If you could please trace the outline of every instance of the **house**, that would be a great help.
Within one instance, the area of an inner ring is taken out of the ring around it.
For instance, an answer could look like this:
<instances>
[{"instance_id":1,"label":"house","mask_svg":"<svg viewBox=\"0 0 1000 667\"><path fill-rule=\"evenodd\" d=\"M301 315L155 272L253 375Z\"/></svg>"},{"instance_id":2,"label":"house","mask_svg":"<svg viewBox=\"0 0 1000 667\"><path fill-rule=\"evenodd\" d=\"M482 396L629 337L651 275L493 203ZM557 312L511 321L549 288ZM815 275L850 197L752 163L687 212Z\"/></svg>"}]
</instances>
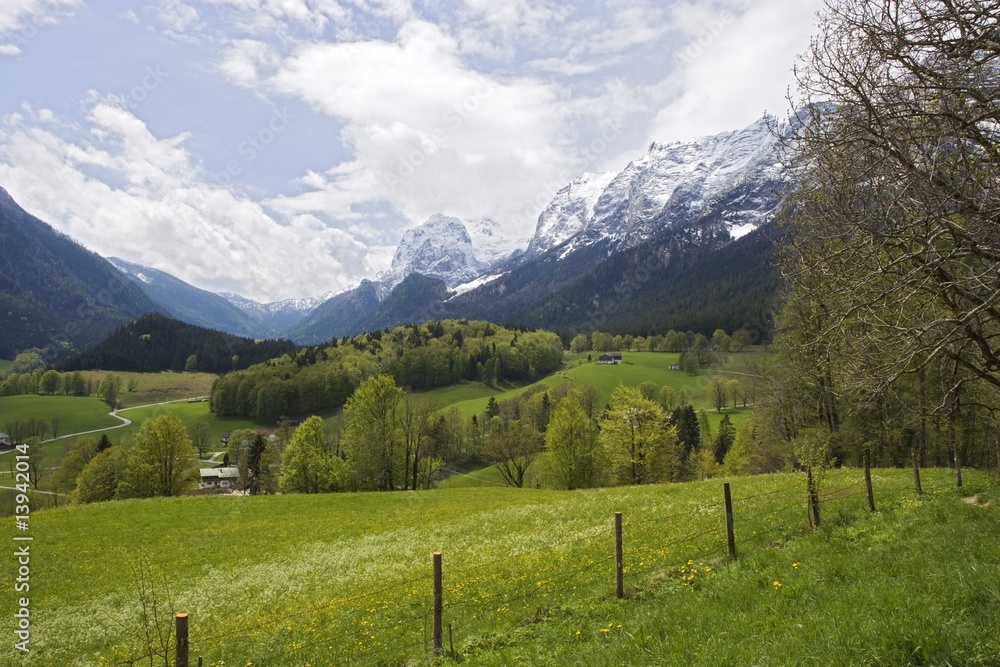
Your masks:
<instances>
[{"instance_id":1,"label":"house","mask_svg":"<svg viewBox=\"0 0 1000 667\"><path fill-rule=\"evenodd\" d=\"M618 364L622 363L622 355L619 353L615 353L609 354L605 353L598 358L596 363L601 364Z\"/></svg>"},{"instance_id":2,"label":"house","mask_svg":"<svg viewBox=\"0 0 1000 667\"><path fill-rule=\"evenodd\" d=\"M672 371L677 371L681 370L680 364L674 363L676 364L671 364L669 368Z\"/></svg>"},{"instance_id":3,"label":"house","mask_svg":"<svg viewBox=\"0 0 1000 667\"><path fill-rule=\"evenodd\" d=\"M14 445L9 435L5 433L0 432L0 450L12 449Z\"/></svg>"},{"instance_id":4,"label":"house","mask_svg":"<svg viewBox=\"0 0 1000 667\"><path fill-rule=\"evenodd\" d=\"M235 489L239 475L238 467L227 467L205 468L200 469L200 489Z\"/></svg>"},{"instance_id":5,"label":"house","mask_svg":"<svg viewBox=\"0 0 1000 667\"><path fill-rule=\"evenodd\" d=\"M221 442L224 447L227 447L230 439L232 435L232 430L225 432L221 434Z\"/></svg>"}]
</instances>

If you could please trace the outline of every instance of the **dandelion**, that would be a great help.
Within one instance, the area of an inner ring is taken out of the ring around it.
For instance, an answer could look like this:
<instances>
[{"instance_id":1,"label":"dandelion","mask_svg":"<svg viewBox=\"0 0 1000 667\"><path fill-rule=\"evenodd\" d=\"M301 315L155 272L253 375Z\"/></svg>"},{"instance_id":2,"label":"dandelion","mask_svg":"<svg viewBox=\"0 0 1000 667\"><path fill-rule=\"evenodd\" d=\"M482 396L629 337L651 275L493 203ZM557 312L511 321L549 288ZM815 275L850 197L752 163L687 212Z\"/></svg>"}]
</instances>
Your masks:
<instances>
[{"instance_id":1,"label":"dandelion","mask_svg":"<svg viewBox=\"0 0 1000 667\"><path fill-rule=\"evenodd\" d=\"M776 591L781 589L782 585L780 581L775 580L773 583L774 588Z\"/></svg>"},{"instance_id":2,"label":"dandelion","mask_svg":"<svg viewBox=\"0 0 1000 667\"><path fill-rule=\"evenodd\" d=\"M797 562L795 563L793 563L792 566L794 569L798 569L799 565Z\"/></svg>"}]
</instances>

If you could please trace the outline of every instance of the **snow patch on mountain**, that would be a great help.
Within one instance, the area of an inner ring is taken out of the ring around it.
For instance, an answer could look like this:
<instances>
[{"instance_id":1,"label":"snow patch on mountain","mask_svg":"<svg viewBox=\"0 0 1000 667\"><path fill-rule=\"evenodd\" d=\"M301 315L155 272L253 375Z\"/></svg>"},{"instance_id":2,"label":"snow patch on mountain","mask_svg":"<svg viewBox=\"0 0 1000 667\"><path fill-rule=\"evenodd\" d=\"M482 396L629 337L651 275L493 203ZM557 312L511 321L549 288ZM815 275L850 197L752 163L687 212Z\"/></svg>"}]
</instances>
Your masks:
<instances>
[{"instance_id":1,"label":"snow patch on mountain","mask_svg":"<svg viewBox=\"0 0 1000 667\"><path fill-rule=\"evenodd\" d=\"M506 273L500 273L481 276L471 281L458 285L451 289L453 293L449 299L459 295L477 288L501 277Z\"/></svg>"}]
</instances>

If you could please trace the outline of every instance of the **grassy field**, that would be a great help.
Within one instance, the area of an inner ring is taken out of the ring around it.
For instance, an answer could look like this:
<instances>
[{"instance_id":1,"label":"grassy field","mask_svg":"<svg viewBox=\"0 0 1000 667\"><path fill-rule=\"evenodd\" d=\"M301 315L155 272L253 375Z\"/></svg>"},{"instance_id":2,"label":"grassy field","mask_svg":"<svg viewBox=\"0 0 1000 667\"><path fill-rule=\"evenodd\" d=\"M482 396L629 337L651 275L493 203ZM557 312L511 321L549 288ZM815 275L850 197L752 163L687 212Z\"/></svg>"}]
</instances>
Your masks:
<instances>
[{"instance_id":1,"label":"grassy field","mask_svg":"<svg viewBox=\"0 0 1000 667\"><path fill-rule=\"evenodd\" d=\"M712 376L719 374L732 379L747 371L746 363L755 358L756 354L731 354L721 369L711 369L694 376L681 372L669 370L670 365L678 362L680 354L672 353L646 352L624 352L621 365L600 365L587 361L587 353L568 356L565 369L528 386L502 390L494 389L479 383L465 383L427 392L449 408L455 408L465 417L484 412L489 398L493 396L499 401L516 397L536 386L552 387L564 383L575 385L591 384L597 386L601 393L600 405L609 403L613 390L620 384L634 386L650 380L658 386L669 386L678 394L683 392L696 409L706 411L711 427L716 429L723 415L710 404L709 390ZM726 412L734 426L739 427L749 415L749 410L729 408Z\"/></svg>"},{"instance_id":2,"label":"grassy field","mask_svg":"<svg viewBox=\"0 0 1000 667\"><path fill-rule=\"evenodd\" d=\"M677 392L683 391L696 407L708 407L707 390L710 380L707 374L692 376L682 372L669 370L669 366L678 362L679 354L648 352L625 352L623 356L623 363L618 365L601 365L586 361L587 353L568 356L566 367L561 371L540 380L536 385L552 387L562 383L575 384L591 384L597 386L601 393L601 403L608 403L612 392L619 384L634 386L646 381L653 381L659 386L669 386ZM503 391L494 390L484 395L476 391L477 395L465 400L459 400L453 404L465 417L483 412L489 396L495 396L498 401L518 396L525 391L527 386Z\"/></svg>"},{"instance_id":3,"label":"grassy field","mask_svg":"<svg viewBox=\"0 0 1000 667\"><path fill-rule=\"evenodd\" d=\"M414 665L430 654L431 551L443 551L445 641L470 665L745 665L886 665L931 664L996 665L1000 647L1000 543L993 538L1000 515L1000 495L984 474L967 471L965 489L955 490L950 470L924 470L924 497L914 495L909 470L875 470L876 514L866 508L859 470L830 471L822 483L824 527L815 534L807 528L801 474L732 479L738 561L726 560L720 482L566 492L489 488L405 493L259 497L195 497L107 503L49 511L31 516L31 653L16 656L11 640L0 645L0 663L24 665L113 665L149 654L149 635L168 626L172 610L190 613L192 664L201 656L207 665ZM612 512L624 513L626 599L614 598ZM11 619L16 609L15 594L0 596L0 614ZM17 560L9 554L0 567L11 582ZM0 522L0 539L12 544L14 524Z\"/></svg>"},{"instance_id":4,"label":"grassy field","mask_svg":"<svg viewBox=\"0 0 1000 667\"><path fill-rule=\"evenodd\" d=\"M143 421L149 418L165 414L177 416L188 428L199 422L206 422L212 430L212 435L210 448L215 449L221 448L220 440L222 433L238 429L251 428L259 426L250 421L230 418L219 418L209 411L209 404L205 402L190 403L186 402L177 402L168 404L122 410L120 414L134 422L130 426L118 431L118 437L136 432Z\"/></svg>"},{"instance_id":5,"label":"grassy field","mask_svg":"<svg viewBox=\"0 0 1000 667\"><path fill-rule=\"evenodd\" d=\"M0 377L6 374L12 364L12 360L6 360L0 359Z\"/></svg>"},{"instance_id":6,"label":"grassy field","mask_svg":"<svg viewBox=\"0 0 1000 667\"><path fill-rule=\"evenodd\" d=\"M122 378L122 388L119 394L119 401L122 408L132 407L189 398L209 395L213 382L218 376L214 374L204 373L184 373L166 371L158 373L113 372L112 374ZM95 387L109 372L99 371L82 371L84 377L92 381ZM136 385L135 391L127 391L129 381L134 381Z\"/></svg>"},{"instance_id":7,"label":"grassy field","mask_svg":"<svg viewBox=\"0 0 1000 667\"><path fill-rule=\"evenodd\" d=\"M108 415L110 408L96 397L47 396L30 395L0 397L0 431L9 421L23 421L33 418L41 419L47 421L54 417L59 417L59 435L116 426L122 422ZM51 430L45 437L52 437Z\"/></svg>"}]
</instances>

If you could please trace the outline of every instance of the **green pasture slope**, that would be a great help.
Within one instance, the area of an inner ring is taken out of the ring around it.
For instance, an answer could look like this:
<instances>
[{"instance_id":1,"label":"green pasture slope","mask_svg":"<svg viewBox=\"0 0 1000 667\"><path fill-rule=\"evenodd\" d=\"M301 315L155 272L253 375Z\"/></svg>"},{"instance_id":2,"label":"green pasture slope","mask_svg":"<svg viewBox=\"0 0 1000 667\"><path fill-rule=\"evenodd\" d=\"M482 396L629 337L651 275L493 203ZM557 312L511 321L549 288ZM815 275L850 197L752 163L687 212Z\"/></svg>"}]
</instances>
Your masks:
<instances>
[{"instance_id":1,"label":"green pasture slope","mask_svg":"<svg viewBox=\"0 0 1000 667\"><path fill-rule=\"evenodd\" d=\"M205 422L211 427L212 435L210 449L221 450L221 436L223 432L247 428L255 428L260 426L248 420L225 418L220 418L210 412L208 402L190 402L183 401L121 410L120 414L132 421L131 425L118 432L118 437L137 432L143 421L149 418L166 414L175 416L179 419L189 428L199 422Z\"/></svg>"},{"instance_id":2,"label":"green pasture slope","mask_svg":"<svg viewBox=\"0 0 1000 667\"><path fill-rule=\"evenodd\" d=\"M0 359L0 377L6 374L12 364L12 360L6 360Z\"/></svg>"},{"instance_id":3,"label":"green pasture slope","mask_svg":"<svg viewBox=\"0 0 1000 667\"><path fill-rule=\"evenodd\" d=\"M191 497L108 503L56 509L30 516L30 531L16 531L13 521L0 522L0 541L30 535L30 653L17 655L12 640L0 643L0 663L36 666L150 664L149 652L164 650L153 637L167 629L172 610L190 613L191 664L202 656L205 665L407 665L452 663L430 661L431 551L443 552L445 651L455 650L467 665L767 665L916 664L996 665L1000 649L1000 541L993 538L1000 515L1000 493L985 474L966 471L964 489L956 490L949 470L923 470L924 497L914 495L910 470L873 471L877 513L867 511L860 470L842 469L826 474L821 491L824 526L814 534L806 525L802 474L732 479L738 560L726 559L722 486L718 481L568 492L490 488L419 492L257 497ZM624 600L614 598L612 514L624 515ZM13 591L0 597L0 615L12 620L19 605ZM11 553L0 561L4 580L13 581L17 561Z\"/></svg>"},{"instance_id":4,"label":"green pasture slope","mask_svg":"<svg viewBox=\"0 0 1000 667\"><path fill-rule=\"evenodd\" d=\"M499 401L516 397L535 386L552 387L565 383L571 386L589 384L597 386L601 393L601 406L609 402L613 391L619 384L634 386L649 381L659 386L669 386L679 395L682 391L697 410L707 411L711 428L716 429L723 416L712 406L709 393L712 377L721 373L724 377L736 379L745 369L744 362L754 354L730 354L728 363L721 369L714 368L701 371L696 377L680 371L669 371L670 365L678 363L680 355L675 353L645 352L624 352L622 365L603 365L587 361L587 353L568 356L565 368L528 386L503 390L492 389L480 383L465 383L427 392L436 397L445 406L456 409L465 417L480 414L485 410L489 397L493 396ZM741 425L749 413L746 409L734 409L730 407L726 412L736 428ZM590 353L593 359L597 359L598 353Z\"/></svg>"},{"instance_id":5,"label":"green pasture slope","mask_svg":"<svg viewBox=\"0 0 1000 667\"><path fill-rule=\"evenodd\" d=\"M35 418L47 421L57 416L59 420L58 431L60 435L105 428L121 424L121 421L109 415L109 407L96 397L20 395L0 397L0 431L10 421L23 421ZM51 431L46 437L51 438Z\"/></svg>"},{"instance_id":6,"label":"green pasture slope","mask_svg":"<svg viewBox=\"0 0 1000 667\"><path fill-rule=\"evenodd\" d=\"M605 365L587 362L587 353L568 356L565 368L534 383L548 388L564 383L575 385L591 384L597 386L601 393L602 404L609 401L613 390L620 384L634 386L649 380L660 386L668 385L678 392L683 391L696 407L708 407L707 393L710 380L706 372L694 377L679 371L669 371L669 365L678 363L679 354L650 352L623 352L623 364ZM519 396L528 386L502 391L494 391L455 402L451 407L456 407L463 416L471 416L482 412L489 397L494 395L498 401ZM597 359L598 353L591 353L593 359Z\"/></svg>"}]
</instances>

